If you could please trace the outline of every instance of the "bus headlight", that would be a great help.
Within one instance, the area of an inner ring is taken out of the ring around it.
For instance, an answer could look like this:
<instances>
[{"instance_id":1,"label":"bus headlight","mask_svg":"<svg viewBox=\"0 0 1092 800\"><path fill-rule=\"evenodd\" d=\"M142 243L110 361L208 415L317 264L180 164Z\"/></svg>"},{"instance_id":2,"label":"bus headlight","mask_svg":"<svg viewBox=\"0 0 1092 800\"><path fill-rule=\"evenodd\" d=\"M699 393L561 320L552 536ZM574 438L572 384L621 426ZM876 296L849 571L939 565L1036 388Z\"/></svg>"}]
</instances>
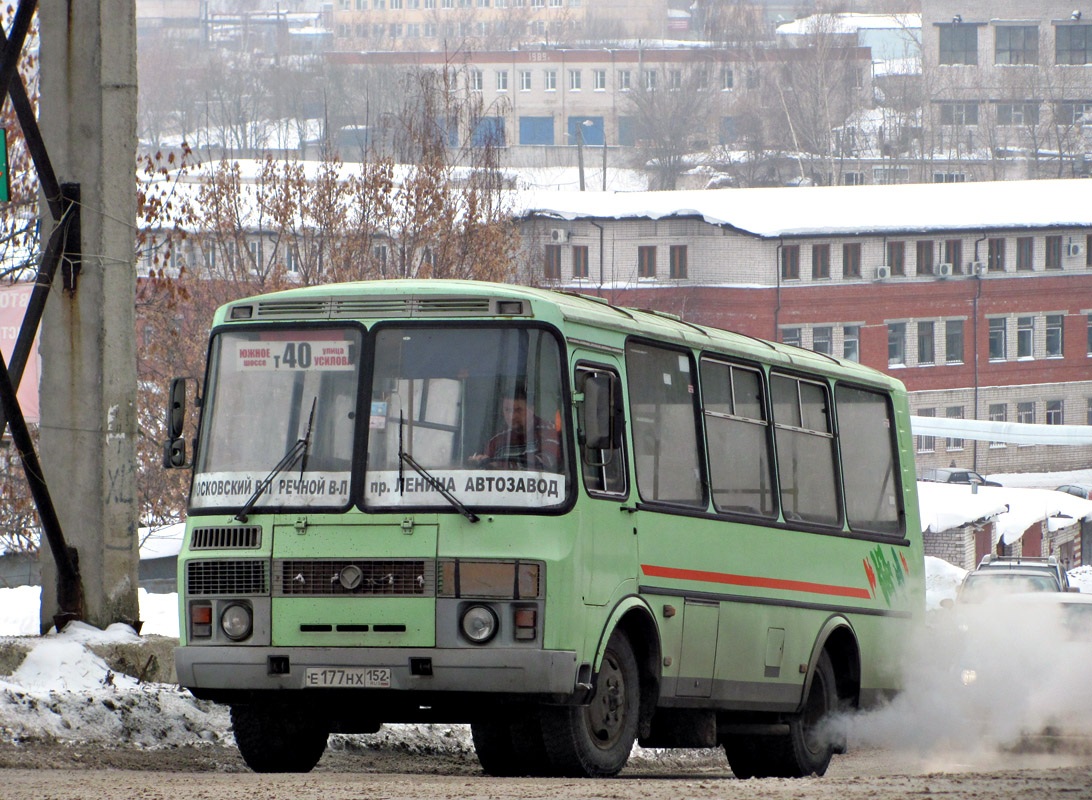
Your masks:
<instances>
[{"instance_id":1,"label":"bus headlight","mask_svg":"<svg viewBox=\"0 0 1092 800\"><path fill-rule=\"evenodd\" d=\"M462 616L461 627L463 634L472 642L476 644L483 644L489 641L496 634L498 623L496 615L490 608L479 605L468 607Z\"/></svg>"},{"instance_id":2,"label":"bus headlight","mask_svg":"<svg viewBox=\"0 0 1092 800\"><path fill-rule=\"evenodd\" d=\"M252 615L250 610L247 606L236 603L226 607L221 615L220 622L221 628L226 636L231 639L237 641L247 638L250 634L252 629Z\"/></svg>"}]
</instances>

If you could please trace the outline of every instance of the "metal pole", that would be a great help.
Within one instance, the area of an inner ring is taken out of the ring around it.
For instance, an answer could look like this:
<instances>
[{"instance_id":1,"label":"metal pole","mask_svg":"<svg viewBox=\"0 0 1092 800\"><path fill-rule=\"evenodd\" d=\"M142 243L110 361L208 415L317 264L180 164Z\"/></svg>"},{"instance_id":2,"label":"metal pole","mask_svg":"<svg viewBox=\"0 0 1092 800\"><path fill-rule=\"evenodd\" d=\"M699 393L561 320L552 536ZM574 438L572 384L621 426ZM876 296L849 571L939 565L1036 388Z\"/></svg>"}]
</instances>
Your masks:
<instances>
[{"instance_id":1,"label":"metal pole","mask_svg":"<svg viewBox=\"0 0 1092 800\"><path fill-rule=\"evenodd\" d=\"M581 192L585 191L585 178L583 152L583 125L582 122L576 126L577 130L578 165L579 173L579 188Z\"/></svg>"}]
</instances>

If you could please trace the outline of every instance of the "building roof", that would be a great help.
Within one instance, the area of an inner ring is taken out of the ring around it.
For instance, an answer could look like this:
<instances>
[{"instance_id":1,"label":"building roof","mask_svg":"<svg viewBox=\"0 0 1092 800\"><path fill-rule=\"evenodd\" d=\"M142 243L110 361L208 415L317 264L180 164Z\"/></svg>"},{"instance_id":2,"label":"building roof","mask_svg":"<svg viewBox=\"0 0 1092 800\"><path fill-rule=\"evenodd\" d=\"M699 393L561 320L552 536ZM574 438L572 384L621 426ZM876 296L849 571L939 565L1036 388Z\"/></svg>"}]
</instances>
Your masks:
<instances>
[{"instance_id":1,"label":"building roof","mask_svg":"<svg viewBox=\"0 0 1092 800\"><path fill-rule=\"evenodd\" d=\"M700 217L710 224L729 227L763 238L848 235L921 233L943 231L992 231L1055 228L1092 227L1092 180L1063 179L1055 180L853 186L731 189L623 193L542 191L523 194L518 202L524 216L544 216L567 220L584 219L661 219L675 217Z\"/></svg>"},{"instance_id":2,"label":"building roof","mask_svg":"<svg viewBox=\"0 0 1092 800\"><path fill-rule=\"evenodd\" d=\"M839 33L851 33L861 29L921 30L921 14L914 13L898 14L873 14L846 12L843 13L812 15L779 25L775 32L780 35L811 35L818 29Z\"/></svg>"}]
</instances>

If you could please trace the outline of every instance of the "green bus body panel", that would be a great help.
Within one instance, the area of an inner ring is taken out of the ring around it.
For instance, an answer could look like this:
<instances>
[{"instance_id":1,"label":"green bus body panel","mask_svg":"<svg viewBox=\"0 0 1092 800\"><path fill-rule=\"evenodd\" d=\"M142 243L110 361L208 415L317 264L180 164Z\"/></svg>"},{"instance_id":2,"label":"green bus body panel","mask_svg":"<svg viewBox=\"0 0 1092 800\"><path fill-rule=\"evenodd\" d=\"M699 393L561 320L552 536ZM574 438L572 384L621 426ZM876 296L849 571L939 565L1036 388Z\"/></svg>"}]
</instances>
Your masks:
<instances>
[{"instance_id":1,"label":"green bus body panel","mask_svg":"<svg viewBox=\"0 0 1092 800\"><path fill-rule=\"evenodd\" d=\"M341 316L329 309L321 319L332 322L427 321L443 323L536 321L557 327L565 341L570 382L579 363L609 367L618 373L629 410L624 349L629 336L692 348L696 358L708 352L763 365L875 389L891 396L901 473L905 537L862 536L839 530L816 532L728 520L705 513L681 515L638 508L631 437L627 426L628 496L588 497L579 472L572 479L578 491L572 510L562 515L489 514L473 525L457 513L365 513L252 515L266 533L259 551L189 551L189 537L179 559L180 587L189 558L439 558L536 560L545 563L546 584L541 636L543 649L575 651L577 662L598 666L611 631L627 613L647 614L655 627L661 659L661 704L748 709L798 707L827 637L849 631L861 655L861 694L898 688L901 653L924 612L924 569L907 395L899 381L854 363L729 332L694 326L664 315L611 307L595 299L519 286L458 281L395 281L302 288L231 303L217 311L215 325L315 321L316 315L255 316L245 322L228 320L231 307L288 301L313 304L363 298L475 297L524 300L529 311L518 317L394 315ZM274 646L432 647L438 640L436 602L432 597L273 597L271 635ZM336 632L336 625L406 625L405 633ZM333 625L331 632L300 632L300 625ZM189 528L213 523L213 516L194 516ZM186 638L184 593L180 591L183 646Z\"/></svg>"}]
</instances>

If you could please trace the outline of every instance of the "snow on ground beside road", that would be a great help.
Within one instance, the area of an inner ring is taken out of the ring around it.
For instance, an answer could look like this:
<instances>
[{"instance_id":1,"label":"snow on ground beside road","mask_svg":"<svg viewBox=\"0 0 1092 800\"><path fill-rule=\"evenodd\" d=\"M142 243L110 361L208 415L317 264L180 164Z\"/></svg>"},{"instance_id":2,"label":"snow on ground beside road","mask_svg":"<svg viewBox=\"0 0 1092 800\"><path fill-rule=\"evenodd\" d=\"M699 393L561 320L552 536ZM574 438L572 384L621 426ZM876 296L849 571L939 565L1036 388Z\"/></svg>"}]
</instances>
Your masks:
<instances>
[{"instance_id":1,"label":"snow on ground beside road","mask_svg":"<svg viewBox=\"0 0 1092 800\"><path fill-rule=\"evenodd\" d=\"M39 625L41 586L22 586L13 588L0 589L0 636L36 636L40 629ZM179 637L178 598L176 593L156 594L139 588L138 599L140 618L144 623L140 632L145 635L158 635L175 638Z\"/></svg>"}]
</instances>

